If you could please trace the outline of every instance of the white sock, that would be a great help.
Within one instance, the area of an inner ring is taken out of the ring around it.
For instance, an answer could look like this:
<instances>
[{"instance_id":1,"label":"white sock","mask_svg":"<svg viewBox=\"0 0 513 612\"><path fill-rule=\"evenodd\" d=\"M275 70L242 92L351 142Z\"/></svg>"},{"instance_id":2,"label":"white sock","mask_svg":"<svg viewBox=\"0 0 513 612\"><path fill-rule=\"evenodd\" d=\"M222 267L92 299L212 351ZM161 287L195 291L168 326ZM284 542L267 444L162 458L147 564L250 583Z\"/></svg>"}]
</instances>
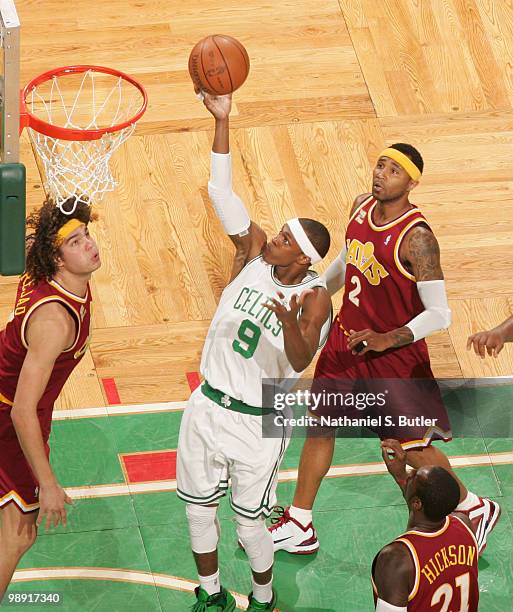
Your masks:
<instances>
[{"instance_id":1,"label":"white sock","mask_svg":"<svg viewBox=\"0 0 513 612\"><path fill-rule=\"evenodd\" d=\"M312 509L308 510L295 507L295 506L291 505L289 509L289 515L305 527L312 521Z\"/></svg>"},{"instance_id":2,"label":"white sock","mask_svg":"<svg viewBox=\"0 0 513 612\"><path fill-rule=\"evenodd\" d=\"M268 584L262 585L256 583L252 575L252 586L253 596L255 600L261 603L269 603L272 599L272 582L273 580L272 577Z\"/></svg>"},{"instance_id":3,"label":"white sock","mask_svg":"<svg viewBox=\"0 0 513 612\"><path fill-rule=\"evenodd\" d=\"M456 507L455 511L467 511L476 506L479 505L480 501L479 497L475 493L468 491L465 499Z\"/></svg>"},{"instance_id":4,"label":"white sock","mask_svg":"<svg viewBox=\"0 0 513 612\"><path fill-rule=\"evenodd\" d=\"M212 595L220 592L221 588L219 574L219 569L216 573L210 576L203 576L199 575L199 579L201 588L205 590L209 594L207 595Z\"/></svg>"}]
</instances>

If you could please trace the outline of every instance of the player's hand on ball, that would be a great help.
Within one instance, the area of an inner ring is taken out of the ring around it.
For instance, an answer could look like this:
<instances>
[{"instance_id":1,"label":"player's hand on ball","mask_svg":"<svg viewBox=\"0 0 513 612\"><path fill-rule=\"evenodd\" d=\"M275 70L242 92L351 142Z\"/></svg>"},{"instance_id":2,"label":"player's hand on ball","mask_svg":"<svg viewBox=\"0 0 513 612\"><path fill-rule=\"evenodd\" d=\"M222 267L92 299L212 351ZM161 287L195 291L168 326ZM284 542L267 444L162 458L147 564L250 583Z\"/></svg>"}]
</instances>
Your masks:
<instances>
[{"instance_id":1,"label":"player's hand on ball","mask_svg":"<svg viewBox=\"0 0 513 612\"><path fill-rule=\"evenodd\" d=\"M36 523L38 527L45 521L45 531L51 527L56 527L61 523L66 527L67 519L65 504L73 504L72 500L58 483L50 485L41 485L39 493L39 500L40 506L38 516Z\"/></svg>"},{"instance_id":2,"label":"player's hand on ball","mask_svg":"<svg viewBox=\"0 0 513 612\"><path fill-rule=\"evenodd\" d=\"M232 99L232 94L218 95L210 94L202 91L203 97L203 102L205 106L214 117L218 120L227 119L231 111Z\"/></svg>"},{"instance_id":3,"label":"player's hand on ball","mask_svg":"<svg viewBox=\"0 0 513 612\"><path fill-rule=\"evenodd\" d=\"M387 334L383 334L375 332L369 329L359 331L350 330L348 340L348 346L353 355L361 355L370 351L381 352L390 348L390 342Z\"/></svg>"},{"instance_id":4,"label":"player's hand on ball","mask_svg":"<svg viewBox=\"0 0 513 612\"><path fill-rule=\"evenodd\" d=\"M389 472L396 480L403 481L407 479L406 464L406 452L398 441L394 439L386 439L381 441L382 456L387 468Z\"/></svg>"},{"instance_id":5,"label":"player's hand on ball","mask_svg":"<svg viewBox=\"0 0 513 612\"><path fill-rule=\"evenodd\" d=\"M496 328L491 330L479 332L468 337L467 344L467 350L471 350L472 347L477 355L484 359L487 352L489 356L497 357L504 345L505 341L504 334Z\"/></svg>"}]
</instances>

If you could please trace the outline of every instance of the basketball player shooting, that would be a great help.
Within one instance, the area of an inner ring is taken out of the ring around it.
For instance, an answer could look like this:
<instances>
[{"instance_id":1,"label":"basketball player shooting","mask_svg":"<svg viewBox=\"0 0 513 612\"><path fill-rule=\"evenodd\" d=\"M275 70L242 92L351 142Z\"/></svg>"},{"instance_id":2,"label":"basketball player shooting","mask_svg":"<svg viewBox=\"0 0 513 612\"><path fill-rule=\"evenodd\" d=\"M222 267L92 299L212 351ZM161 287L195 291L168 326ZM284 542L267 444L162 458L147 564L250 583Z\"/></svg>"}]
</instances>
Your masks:
<instances>
[{"instance_id":1,"label":"basketball player shooting","mask_svg":"<svg viewBox=\"0 0 513 612\"><path fill-rule=\"evenodd\" d=\"M89 205L71 198L64 204L70 209L77 205L72 215L66 215L51 201L47 201L39 211L27 220L27 226L35 230L29 235L26 272L20 279L15 305L6 327L0 335L0 601L21 558L35 542L38 526L44 524L46 529L67 521L65 505L72 502L57 481L49 462L49 441L54 403L64 384L85 353L89 342L91 293L89 283L92 273L101 266L97 247L87 228L92 214Z\"/></svg>"},{"instance_id":2,"label":"basketball player shooting","mask_svg":"<svg viewBox=\"0 0 513 612\"><path fill-rule=\"evenodd\" d=\"M216 97L204 93L204 104L215 119L215 133L212 150L209 194L221 224L235 246L235 254L229 283L225 288L208 332L202 354L200 370L205 380L192 394L183 415L179 436L177 468L177 494L185 502L192 549L198 570L200 585L196 590L197 603L192 608L195 612L211 610L231 612L235 607L235 598L220 584L217 551L220 532L217 517L217 502L225 493L231 477L230 504L236 515L238 537L248 556L252 572L252 590L247 611L274 611L277 597L272 585L273 543L264 521L275 505L278 469L288 443L284 433L278 438L262 438L262 415L273 411L271 407L262 406L262 379L296 378L309 365L328 331L331 321L331 302L324 283L309 267L325 257L330 245L329 233L321 223L310 219L289 219L272 240L268 241L265 232L251 220L243 203L232 191L232 175L229 141L229 116L231 108L231 94Z\"/></svg>"}]
</instances>

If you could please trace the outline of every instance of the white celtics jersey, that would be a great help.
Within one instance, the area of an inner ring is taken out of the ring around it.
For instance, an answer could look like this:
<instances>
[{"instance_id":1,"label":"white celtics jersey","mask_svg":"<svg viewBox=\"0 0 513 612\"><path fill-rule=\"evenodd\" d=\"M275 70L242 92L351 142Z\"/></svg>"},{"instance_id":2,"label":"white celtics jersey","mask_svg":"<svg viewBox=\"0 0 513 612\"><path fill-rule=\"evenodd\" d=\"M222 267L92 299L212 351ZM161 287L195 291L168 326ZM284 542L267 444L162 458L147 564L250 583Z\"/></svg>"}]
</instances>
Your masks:
<instances>
[{"instance_id":1,"label":"white celtics jersey","mask_svg":"<svg viewBox=\"0 0 513 612\"><path fill-rule=\"evenodd\" d=\"M277 292L281 291L287 300L294 294L300 295L304 290L319 286L325 287L324 281L314 272L309 270L301 283L294 285L282 285L274 275L274 266L268 264L259 256L247 264L238 275L224 290L207 335L201 359L201 373L211 386L235 398L253 406L262 406L262 379L297 378L300 374L294 371L285 353L282 326L274 313L263 306L272 297L277 299ZM321 330L320 347L324 344L328 336L331 323L331 313Z\"/></svg>"}]
</instances>

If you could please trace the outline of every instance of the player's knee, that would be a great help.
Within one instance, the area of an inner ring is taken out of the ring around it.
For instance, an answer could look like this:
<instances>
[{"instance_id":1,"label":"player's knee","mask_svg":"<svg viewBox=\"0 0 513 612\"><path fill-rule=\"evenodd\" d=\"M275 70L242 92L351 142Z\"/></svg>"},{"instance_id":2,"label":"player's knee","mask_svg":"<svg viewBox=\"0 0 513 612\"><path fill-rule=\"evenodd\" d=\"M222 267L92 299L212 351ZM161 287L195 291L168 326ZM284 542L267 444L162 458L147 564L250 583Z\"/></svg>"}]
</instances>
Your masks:
<instances>
[{"instance_id":1,"label":"player's knee","mask_svg":"<svg viewBox=\"0 0 513 612\"><path fill-rule=\"evenodd\" d=\"M274 550L272 537L267 529L263 518L252 519L237 515L237 533L240 540L243 545L250 562L251 567L254 572L261 573L265 572L272 566L274 558Z\"/></svg>"},{"instance_id":2,"label":"player's knee","mask_svg":"<svg viewBox=\"0 0 513 612\"><path fill-rule=\"evenodd\" d=\"M220 532L220 526L217 517L217 506L205 506L194 504L186 504L186 514L188 522L192 550L200 554L212 552L216 550Z\"/></svg>"},{"instance_id":3,"label":"player's knee","mask_svg":"<svg viewBox=\"0 0 513 612\"><path fill-rule=\"evenodd\" d=\"M2 530L2 548L7 553L20 558L34 545L37 535L37 530L35 525L30 525L19 528L14 528L10 530Z\"/></svg>"}]
</instances>

